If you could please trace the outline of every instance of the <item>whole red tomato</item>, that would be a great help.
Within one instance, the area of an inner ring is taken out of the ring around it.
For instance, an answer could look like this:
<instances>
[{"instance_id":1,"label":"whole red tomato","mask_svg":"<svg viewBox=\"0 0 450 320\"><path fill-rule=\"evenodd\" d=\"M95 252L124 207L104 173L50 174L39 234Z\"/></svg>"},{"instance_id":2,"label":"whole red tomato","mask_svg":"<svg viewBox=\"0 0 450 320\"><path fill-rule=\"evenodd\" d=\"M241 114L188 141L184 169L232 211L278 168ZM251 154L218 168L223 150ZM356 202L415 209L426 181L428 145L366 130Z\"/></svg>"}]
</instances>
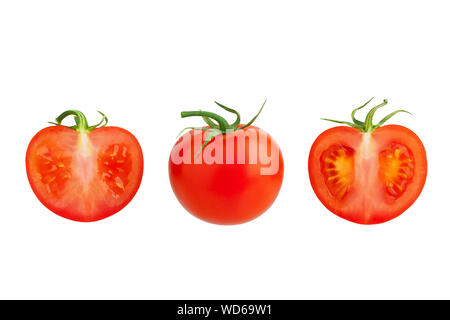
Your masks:
<instances>
[{"instance_id":1,"label":"whole red tomato","mask_svg":"<svg viewBox=\"0 0 450 320\"><path fill-rule=\"evenodd\" d=\"M143 156L141 148L136 138L129 132L124 129L116 127L105 127L109 120L103 115L102 121L94 126L89 126L83 113L75 110L70 110L61 114L55 121L56 126L44 128L35 135L29 144L26 156L26 168L29 182L38 199L50 210L63 217L77 221L96 221L110 216L119 211L129 203L136 193L140 185L143 173ZM68 116L74 116L76 125L72 127L62 126L62 121Z\"/></svg>"},{"instance_id":2,"label":"whole red tomato","mask_svg":"<svg viewBox=\"0 0 450 320\"><path fill-rule=\"evenodd\" d=\"M261 111L246 125L240 125L240 114L234 110L216 102L222 108L235 114L237 119L233 124L229 124L224 118L214 113L202 111L181 112L181 117L202 116L208 126L199 128L189 127L190 131L183 135L173 147L169 162L169 176L173 191L184 208L196 217L211 223L227 225L244 223L257 217L267 210L276 199L282 184L284 167L283 160L279 147L276 143L267 133L252 125Z\"/></svg>"},{"instance_id":3,"label":"whole red tomato","mask_svg":"<svg viewBox=\"0 0 450 320\"><path fill-rule=\"evenodd\" d=\"M355 118L355 113L369 103L373 98L362 106L352 111L352 122L323 119L349 125L350 127L341 126L332 128L324 132L317 138L312 146L309 157L309 174L312 187L318 198L330 211L339 216L350 221L362 224L374 224L386 222L398 216L408 209L419 196L424 186L427 174L427 161L425 148L417 135L408 128L397 125L381 126L394 115L405 110L398 110L383 118L378 124L374 125L373 120L374 113L381 107L387 104L387 100L370 110L364 121L360 121Z\"/></svg>"}]
</instances>

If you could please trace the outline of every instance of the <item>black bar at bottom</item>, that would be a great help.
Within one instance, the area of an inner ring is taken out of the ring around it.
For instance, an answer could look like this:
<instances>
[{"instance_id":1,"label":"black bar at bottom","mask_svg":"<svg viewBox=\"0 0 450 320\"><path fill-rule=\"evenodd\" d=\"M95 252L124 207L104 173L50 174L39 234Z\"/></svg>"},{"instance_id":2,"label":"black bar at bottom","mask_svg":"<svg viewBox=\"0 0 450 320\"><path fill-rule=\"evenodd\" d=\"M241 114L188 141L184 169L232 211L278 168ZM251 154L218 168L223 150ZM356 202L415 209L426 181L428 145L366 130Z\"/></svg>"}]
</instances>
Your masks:
<instances>
[{"instance_id":1,"label":"black bar at bottom","mask_svg":"<svg viewBox=\"0 0 450 320\"><path fill-rule=\"evenodd\" d=\"M95 318L102 319L111 316L120 319L174 319L178 320L227 319L232 320L239 319L321 319L325 317L340 317L361 319L378 317L380 319L396 317L403 319L410 313L419 318L422 313L425 319L431 319L432 314L442 311L446 314L448 308L447 301L425 301L434 303L432 307L426 302L393 300L389 301L378 300L374 301L366 300L357 301L347 300L338 301L334 300L323 301L315 300L60 300L56 301L50 300L2 300L0 306L3 314L12 314L14 318L28 314L32 315L32 319L42 316L49 318L54 317L60 319L68 316L83 319Z\"/></svg>"}]
</instances>

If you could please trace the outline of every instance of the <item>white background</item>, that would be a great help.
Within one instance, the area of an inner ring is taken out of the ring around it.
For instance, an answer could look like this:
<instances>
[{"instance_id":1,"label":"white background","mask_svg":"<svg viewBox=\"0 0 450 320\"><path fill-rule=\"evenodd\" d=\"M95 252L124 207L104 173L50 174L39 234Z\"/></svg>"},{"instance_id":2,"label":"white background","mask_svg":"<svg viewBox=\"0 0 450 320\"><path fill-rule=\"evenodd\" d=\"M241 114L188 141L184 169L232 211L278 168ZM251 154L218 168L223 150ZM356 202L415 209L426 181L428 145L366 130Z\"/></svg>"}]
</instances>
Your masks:
<instances>
[{"instance_id":1,"label":"white background","mask_svg":"<svg viewBox=\"0 0 450 320\"><path fill-rule=\"evenodd\" d=\"M450 216L448 206L449 158L449 89L450 61L448 1L195 1L78 1L0 1L0 107L1 113L0 190L0 298L56 298L219 299L386 298L450 298ZM307 169L308 152L317 134L333 125L318 119L322 116L348 120L352 109L375 95L377 103L388 97L389 103L376 119L398 108L406 108L414 115L399 114L389 122L406 125L420 136L428 151L429 173L425 189L416 203L400 217L383 225L361 226L336 217L322 206L310 187ZM179 111L199 108L222 112L212 104L216 100L240 110L244 121L252 118L266 97L268 104L255 125L269 132L278 142L285 158L285 178L280 195L270 210L252 223L232 227L214 226L192 217L179 205L170 188L167 171L168 157L180 128L202 122L196 119L180 119ZM96 109L107 113L112 124L132 131L140 141L145 155L145 171L141 189L128 207L112 217L96 223L79 223L63 219L47 210L32 193L25 174L25 151L32 136L60 113L73 107L84 111L93 124L99 119Z\"/></svg>"}]
</instances>

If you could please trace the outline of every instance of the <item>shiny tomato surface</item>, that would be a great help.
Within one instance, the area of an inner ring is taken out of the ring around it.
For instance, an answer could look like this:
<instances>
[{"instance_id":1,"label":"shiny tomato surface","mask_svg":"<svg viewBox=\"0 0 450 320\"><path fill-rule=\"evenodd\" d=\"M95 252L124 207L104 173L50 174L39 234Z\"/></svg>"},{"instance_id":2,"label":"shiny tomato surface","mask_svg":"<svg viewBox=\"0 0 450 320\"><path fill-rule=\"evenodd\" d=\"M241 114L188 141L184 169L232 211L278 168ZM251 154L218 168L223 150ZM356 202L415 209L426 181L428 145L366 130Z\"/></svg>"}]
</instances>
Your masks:
<instances>
[{"instance_id":1,"label":"shiny tomato surface","mask_svg":"<svg viewBox=\"0 0 450 320\"><path fill-rule=\"evenodd\" d=\"M181 137L173 148L169 162L169 174L171 185L176 196L185 209L198 218L211 223L227 225L244 223L258 217L270 207L275 200L280 190L282 184L284 168L283 158L278 145L269 135L257 127L250 126L243 129L225 134L218 135L201 150L202 143L208 133L197 130L191 130Z\"/></svg>"}]
</instances>

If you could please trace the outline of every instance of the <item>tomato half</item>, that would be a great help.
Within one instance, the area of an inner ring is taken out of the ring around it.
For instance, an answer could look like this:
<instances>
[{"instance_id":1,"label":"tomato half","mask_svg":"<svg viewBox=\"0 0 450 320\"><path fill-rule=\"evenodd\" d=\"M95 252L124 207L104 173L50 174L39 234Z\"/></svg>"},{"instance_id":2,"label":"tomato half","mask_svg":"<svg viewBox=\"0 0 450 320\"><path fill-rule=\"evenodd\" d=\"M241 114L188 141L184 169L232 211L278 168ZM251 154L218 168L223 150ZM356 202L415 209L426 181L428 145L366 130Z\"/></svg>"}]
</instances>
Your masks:
<instances>
[{"instance_id":1,"label":"tomato half","mask_svg":"<svg viewBox=\"0 0 450 320\"><path fill-rule=\"evenodd\" d=\"M256 218L268 209L276 199L282 184L284 168L283 158L279 147L273 139L264 131L254 126L243 126L236 122L231 126L221 117L212 113L192 112L192 115L182 114L182 116L198 115L211 117L225 122L223 126L228 126L229 132L223 133L217 124L215 134L211 138L211 127L198 128L190 131L183 135L173 147L169 161L169 176L172 188L177 198L184 208L193 215L207 222L225 225L240 224Z\"/></svg>"},{"instance_id":2,"label":"tomato half","mask_svg":"<svg viewBox=\"0 0 450 320\"><path fill-rule=\"evenodd\" d=\"M29 144L26 156L26 166L29 182L38 199L50 210L61 216L72 220L88 222L103 219L116 213L126 206L132 200L140 185L143 173L143 156L141 148L137 140L131 133L124 129L116 127L104 127L78 131L74 128L58 125L43 129L36 134Z\"/></svg>"},{"instance_id":3,"label":"tomato half","mask_svg":"<svg viewBox=\"0 0 450 320\"><path fill-rule=\"evenodd\" d=\"M374 224L386 222L398 216L410 207L419 196L424 186L427 173L427 161L425 148L417 135L408 128L397 125L391 125L381 126L388 118L383 119L382 123L376 126L372 126L372 117L364 123L356 120L352 127L339 126L325 131L317 138L312 146L309 157L309 173L311 184L318 198L330 211L339 216L350 221L362 224ZM404 112L400 110L390 115L389 118L397 112Z\"/></svg>"}]
</instances>

